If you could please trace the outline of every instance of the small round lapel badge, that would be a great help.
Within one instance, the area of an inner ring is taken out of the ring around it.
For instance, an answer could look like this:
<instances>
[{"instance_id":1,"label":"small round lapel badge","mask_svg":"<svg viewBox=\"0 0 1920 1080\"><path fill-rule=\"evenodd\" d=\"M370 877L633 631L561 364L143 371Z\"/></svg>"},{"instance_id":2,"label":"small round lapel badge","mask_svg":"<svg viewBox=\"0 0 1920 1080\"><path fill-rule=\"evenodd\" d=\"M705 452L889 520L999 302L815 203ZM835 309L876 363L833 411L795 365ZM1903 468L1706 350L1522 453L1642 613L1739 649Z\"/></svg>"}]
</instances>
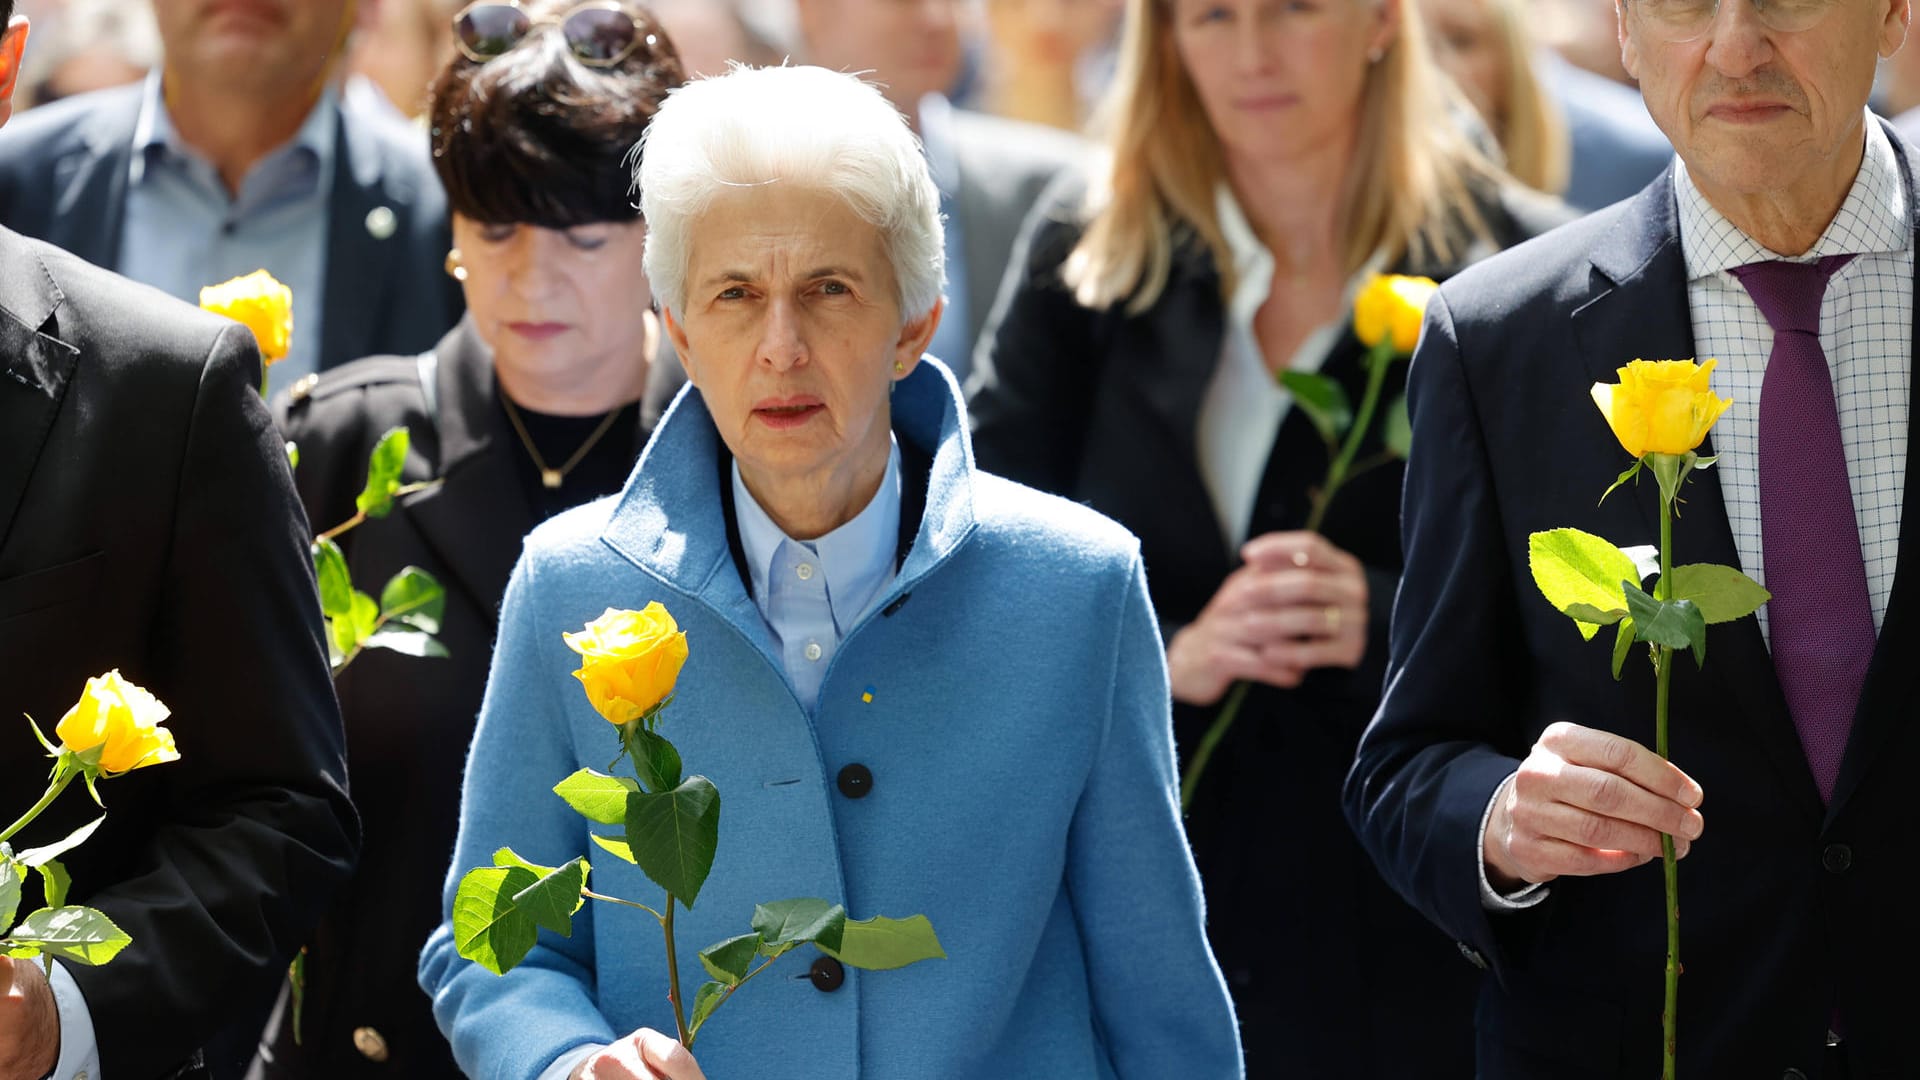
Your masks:
<instances>
[{"instance_id":1,"label":"small round lapel badge","mask_svg":"<svg viewBox=\"0 0 1920 1080\"><path fill-rule=\"evenodd\" d=\"M369 212L365 220L367 231L375 240L386 240L392 237L397 230L397 217L393 210L386 206L378 206Z\"/></svg>"}]
</instances>

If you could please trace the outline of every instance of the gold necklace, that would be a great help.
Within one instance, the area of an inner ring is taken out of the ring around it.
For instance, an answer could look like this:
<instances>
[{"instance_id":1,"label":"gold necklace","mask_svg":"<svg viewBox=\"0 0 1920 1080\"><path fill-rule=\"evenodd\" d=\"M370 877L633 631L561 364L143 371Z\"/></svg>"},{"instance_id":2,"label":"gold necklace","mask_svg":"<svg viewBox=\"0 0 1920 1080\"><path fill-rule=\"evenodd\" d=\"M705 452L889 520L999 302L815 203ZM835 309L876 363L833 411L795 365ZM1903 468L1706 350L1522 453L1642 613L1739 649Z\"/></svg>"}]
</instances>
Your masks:
<instances>
[{"instance_id":1,"label":"gold necklace","mask_svg":"<svg viewBox=\"0 0 1920 1080\"><path fill-rule=\"evenodd\" d=\"M596 429L576 450L568 460L557 469L548 466L537 449L526 428L516 407L504 390L499 395L510 422L523 446L540 473L543 486L552 491L561 487L567 474L574 469L611 427L619 414L626 406L617 406L606 415Z\"/></svg>"}]
</instances>

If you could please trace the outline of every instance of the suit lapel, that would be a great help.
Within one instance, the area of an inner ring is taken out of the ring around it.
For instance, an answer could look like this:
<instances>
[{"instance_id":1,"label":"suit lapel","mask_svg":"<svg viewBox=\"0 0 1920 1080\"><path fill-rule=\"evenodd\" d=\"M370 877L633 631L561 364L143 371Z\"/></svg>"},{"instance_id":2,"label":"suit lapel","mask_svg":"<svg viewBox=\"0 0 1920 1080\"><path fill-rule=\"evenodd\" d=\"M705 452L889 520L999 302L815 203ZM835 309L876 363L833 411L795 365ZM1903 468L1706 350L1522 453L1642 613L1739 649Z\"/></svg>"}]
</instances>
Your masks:
<instances>
[{"instance_id":1,"label":"suit lapel","mask_svg":"<svg viewBox=\"0 0 1920 1080\"><path fill-rule=\"evenodd\" d=\"M78 350L42 332L64 299L44 262L16 234L0 229L0 361L0 461L0 548L4 547L29 482L70 383L77 363Z\"/></svg>"},{"instance_id":2,"label":"suit lapel","mask_svg":"<svg viewBox=\"0 0 1920 1080\"><path fill-rule=\"evenodd\" d=\"M142 88L136 85L116 94L85 119L79 147L56 163L53 174L56 195L50 220L45 224L44 240L105 268L118 266L134 141L142 99Z\"/></svg>"},{"instance_id":3,"label":"suit lapel","mask_svg":"<svg viewBox=\"0 0 1920 1080\"><path fill-rule=\"evenodd\" d=\"M1600 278L1595 297L1573 312L1574 333L1589 377L1596 382L1617 382L1617 368L1634 359L1695 359L1684 256L1679 235L1671 166L1637 196L1633 207L1595 249L1590 259ZM1810 817L1820 814L1820 800L1756 621L1750 617L1713 628L1704 677L1716 697L1734 702L1737 714L1762 743L1785 788ZM1740 566L1716 470L1695 471L1683 491L1673 564L1707 563ZM1659 536L1658 485L1644 475L1637 483L1611 496L1634 501L1646 536ZM1700 453L1713 454L1710 438Z\"/></svg>"},{"instance_id":4,"label":"suit lapel","mask_svg":"<svg viewBox=\"0 0 1920 1080\"><path fill-rule=\"evenodd\" d=\"M451 573L453 585L465 591L492 626L523 537L536 524L509 455L519 449L499 416L491 357L465 319L439 344L435 378L439 401L440 475L446 482L407 498L401 507Z\"/></svg>"},{"instance_id":5,"label":"suit lapel","mask_svg":"<svg viewBox=\"0 0 1920 1080\"><path fill-rule=\"evenodd\" d=\"M1920 542L1914 539L1920 525L1920 441L1908 419L1906 476L1894 583L1828 813L1829 822L1843 808L1877 758L1879 749L1889 736L1914 715L1916 694L1920 694L1920 668L1912 660L1920 652L1920 625L1916 625L1915 605L1920 603ZM1909 362L1909 418L1920 398L1915 395L1914 358L1920 358L1920 208L1915 205L1912 160L1906 141L1883 123L1902 169L1915 236L1916 266L1915 295L1915 325Z\"/></svg>"},{"instance_id":6,"label":"suit lapel","mask_svg":"<svg viewBox=\"0 0 1920 1080\"><path fill-rule=\"evenodd\" d=\"M378 142L359 125L347 124L343 113L336 109L336 152L329 203L329 218L319 367L324 370L379 351L374 338L390 295L389 277L395 261L388 247L409 233L405 217L410 211L411 200L393 198L386 189L384 164ZM376 236L374 222L387 218Z\"/></svg>"}]
</instances>

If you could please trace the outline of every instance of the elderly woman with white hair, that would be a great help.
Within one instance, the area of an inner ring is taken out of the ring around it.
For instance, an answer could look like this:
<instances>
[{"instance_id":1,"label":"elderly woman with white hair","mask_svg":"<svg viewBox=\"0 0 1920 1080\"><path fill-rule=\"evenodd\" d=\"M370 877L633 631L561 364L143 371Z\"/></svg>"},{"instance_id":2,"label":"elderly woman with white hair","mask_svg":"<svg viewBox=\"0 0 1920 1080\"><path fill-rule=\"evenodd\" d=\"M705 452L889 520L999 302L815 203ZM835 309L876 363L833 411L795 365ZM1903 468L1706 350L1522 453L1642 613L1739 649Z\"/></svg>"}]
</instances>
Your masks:
<instances>
[{"instance_id":1,"label":"elderly woman with white hair","mask_svg":"<svg viewBox=\"0 0 1920 1080\"><path fill-rule=\"evenodd\" d=\"M460 873L504 847L555 866L589 848L587 824L550 791L578 767L604 767L615 740L569 677L575 658L561 639L608 607L663 602L686 632L690 650L666 724L687 762L712 778L725 799L716 866L677 934L694 947L741 933L758 902L811 894L845 905L852 916L927 914L947 958L887 972L852 971L807 949L785 955L702 1032L698 1064L672 1041L662 936L650 914L612 905L583 909L568 939L544 931L527 961L500 978L457 957L449 920L428 941L419 973L462 1066L475 1076L549 1080L736 1078L1231 1078L1243 1074L1231 1006L1204 936L1199 886L1178 821L1164 657L1134 538L1094 512L975 470L963 403L948 369L922 353L942 314L943 251L937 191L908 128L872 86L817 68L742 69L677 90L652 120L637 177L649 233L645 268L690 378L621 495L558 516L530 535L507 592L489 687L471 753L447 905ZM650 888L635 868L607 858L594 868L597 892L645 897ZM681 949L682 985L700 981L692 947Z\"/></svg>"}]
</instances>

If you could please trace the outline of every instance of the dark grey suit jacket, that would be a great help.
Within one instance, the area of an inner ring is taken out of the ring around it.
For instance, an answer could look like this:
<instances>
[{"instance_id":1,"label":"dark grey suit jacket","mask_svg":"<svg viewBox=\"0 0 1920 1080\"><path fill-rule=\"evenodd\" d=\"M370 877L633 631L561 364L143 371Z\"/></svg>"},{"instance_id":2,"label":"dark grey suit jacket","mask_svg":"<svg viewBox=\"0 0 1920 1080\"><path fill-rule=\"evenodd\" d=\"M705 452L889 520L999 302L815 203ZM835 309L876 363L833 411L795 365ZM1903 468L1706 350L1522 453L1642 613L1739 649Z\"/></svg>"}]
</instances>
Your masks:
<instances>
[{"instance_id":1,"label":"dark grey suit jacket","mask_svg":"<svg viewBox=\"0 0 1920 1080\"><path fill-rule=\"evenodd\" d=\"M457 321L464 308L462 296L442 268L450 243L447 199L431 167L426 135L409 124L377 113L359 111L340 115L329 218L319 367L323 370L369 354L423 352ZM104 268L117 269L122 242L127 189L143 87L138 84L77 96L20 115L0 133L0 225L52 243ZM367 221L381 207L392 212L395 229L383 239L375 236Z\"/></svg>"},{"instance_id":2,"label":"dark grey suit jacket","mask_svg":"<svg viewBox=\"0 0 1920 1080\"><path fill-rule=\"evenodd\" d=\"M1088 147L1079 139L1056 129L956 108L951 115L951 129L960 180L956 197L967 275L965 282L950 282L949 289L965 288L968 301L968 338L978 344L1026 216L1051 181L1064 171L1080 165Z\"/></svg>"},{"instance_id":3,"label":"dark grey suit jacket","mask_svg":"<svg viewBox=\"0 0 1920 1080\"><path fill-rule=\"evenodd\" d=\"M49 762L20 717L30 713L49 733L91 677L115 668L168 704L181 759L100 784L107 819L86 844L68 856L73 902L98 907L133 938L132 944L106 967L71 967L90 1010L105 1075L133 1080L171 1075L272 993L356 856L359 829L345 792L344 748L307 548L309 538L278 435L257 392L259 353L244 330L42 244L0 228L0 802L17 814L44 786ZM13 842L22 848L50 843L99 813L77 784ZM36 877L20 910L41 904Z\"/></svg>"}]
</instances>

